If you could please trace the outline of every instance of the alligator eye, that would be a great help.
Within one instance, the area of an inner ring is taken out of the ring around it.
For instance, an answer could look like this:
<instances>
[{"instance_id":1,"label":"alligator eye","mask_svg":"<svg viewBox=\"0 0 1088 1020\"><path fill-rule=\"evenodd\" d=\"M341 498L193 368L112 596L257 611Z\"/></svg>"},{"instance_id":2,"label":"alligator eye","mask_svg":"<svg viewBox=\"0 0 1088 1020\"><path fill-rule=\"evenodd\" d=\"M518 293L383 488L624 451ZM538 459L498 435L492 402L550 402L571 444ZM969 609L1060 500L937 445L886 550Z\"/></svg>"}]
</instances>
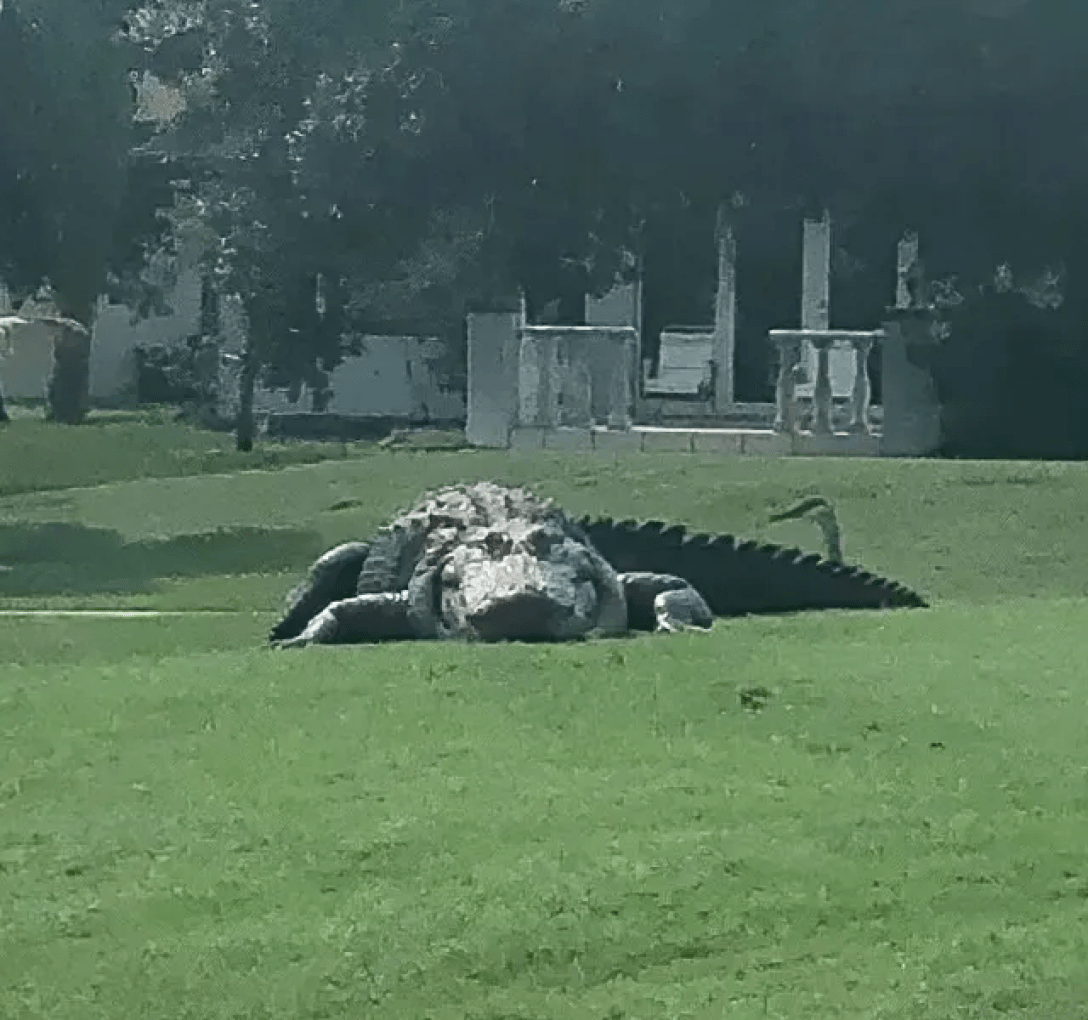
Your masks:
<instances>
[{"instance_id":1,"label":"alligator eye","mask_svg":"<svg viewBox=\"0 0 1088 1020\"><path fill-rule=\"evenodd\" d=\"M523 537L522 544L524 549L534 556L540 558L547 558L560 539L550 528L535 528Z\"/></svg>"},{"instance_id":2,"label":"alligator eye","mask_svg":"<svg viewBox=\"0 0 1088 1020\"><path fill-rule=\"evenodd\" d=\"M493 558L498 558L506 555L510 552L511 546L511 541L508 535L498 531L491 531L486 534L483 541L483 546L486 552Z\"/></svg>"}]
</instances>

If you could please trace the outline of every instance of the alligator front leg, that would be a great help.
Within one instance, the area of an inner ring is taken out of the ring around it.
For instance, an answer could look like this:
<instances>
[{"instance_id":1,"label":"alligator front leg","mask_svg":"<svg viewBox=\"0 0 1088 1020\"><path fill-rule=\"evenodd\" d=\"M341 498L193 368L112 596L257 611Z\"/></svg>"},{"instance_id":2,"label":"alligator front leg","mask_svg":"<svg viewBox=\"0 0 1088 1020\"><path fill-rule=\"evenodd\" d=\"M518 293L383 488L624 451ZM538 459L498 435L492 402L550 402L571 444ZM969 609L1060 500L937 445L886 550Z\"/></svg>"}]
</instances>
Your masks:
<instances>
[{"instance_id":1,"label":"alligator front leg","mask_svg":"<svg viewBox=\"0 0 1088 1020\"><path fill-rule=\"evenodd\" d=\"M314 617L298 636L277 642L275 647L282 648L303 647L314 644L350 644L412 639L418 635L407 592L399 593L370 593L334 601Z\"/></svg>"}]
</instances>

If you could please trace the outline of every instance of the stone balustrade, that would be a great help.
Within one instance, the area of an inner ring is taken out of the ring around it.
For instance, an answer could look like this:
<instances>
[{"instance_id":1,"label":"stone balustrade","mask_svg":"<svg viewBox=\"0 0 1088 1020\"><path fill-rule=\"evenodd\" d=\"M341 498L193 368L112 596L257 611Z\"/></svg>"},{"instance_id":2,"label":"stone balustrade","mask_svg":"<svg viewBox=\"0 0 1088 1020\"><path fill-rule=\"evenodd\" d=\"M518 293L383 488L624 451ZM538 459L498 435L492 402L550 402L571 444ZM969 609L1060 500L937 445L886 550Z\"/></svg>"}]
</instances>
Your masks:
<instances>
[{"instance_id":1,"label":"stone balustrade","mask_svg":"<svg viewBox=\"0 0 1088 1020\"><path fill-rule=\"evenodd\" d=\"M883 331L811 330L770 330L770 338L779 350L779 368L776 390L777 412L774 427L777 432L794 434L798 431L800 414L796 392L797 377L801 364L804 343L809 341L816 350L817 364L813 398L812 433L819 435L831 435L833 431L833 398L830 371L830 351L835 347L852 348L855 358L855 373L850 402L850 420L847 432L854 434L870 435L869 417L871 398L871 386L868 371L868 359L874 344L883 338Z\"/></svg>"},{"instance_id":2,"label":"stone balustrade","mask_svg":"<svg viewBox=\"0 0 1088 1020\"><path fill-rule=\"evenodd\" d=\"M637 337L634 328L610 326L523 326L520 331L518 382L518 423L520 427L543 430L559 427L588 428L603 422L609 429L624 430L630 429L634 397L634 367L637 356Z\"/></svg>"}]
</instances>

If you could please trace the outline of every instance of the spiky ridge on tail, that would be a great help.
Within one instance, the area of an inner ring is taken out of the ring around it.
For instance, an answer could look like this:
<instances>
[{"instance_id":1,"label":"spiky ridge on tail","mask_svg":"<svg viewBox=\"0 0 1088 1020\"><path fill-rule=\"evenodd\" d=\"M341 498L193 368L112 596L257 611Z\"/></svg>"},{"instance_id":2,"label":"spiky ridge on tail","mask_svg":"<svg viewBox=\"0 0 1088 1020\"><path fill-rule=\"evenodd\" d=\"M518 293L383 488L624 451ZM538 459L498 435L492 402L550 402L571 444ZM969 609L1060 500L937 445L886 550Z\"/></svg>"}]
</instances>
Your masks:
<instances>
[{"instance_id":1,"label":"spiky ridge on tail","mask_svg":"<svg viewBox=\"0 0 1088 1020\"><path fill-rule=\"evenodd\" d=\"M620 572L649 571L679 575L697 588L717 616L781 613L826 609L925 608L925 600L907 587L857 567L833 563L816 554L806 554L799 549L736 539L730 535L691 534L685 527L657 522L585 518L577 522L595 547Z\"/></svg>"}]
</instances>

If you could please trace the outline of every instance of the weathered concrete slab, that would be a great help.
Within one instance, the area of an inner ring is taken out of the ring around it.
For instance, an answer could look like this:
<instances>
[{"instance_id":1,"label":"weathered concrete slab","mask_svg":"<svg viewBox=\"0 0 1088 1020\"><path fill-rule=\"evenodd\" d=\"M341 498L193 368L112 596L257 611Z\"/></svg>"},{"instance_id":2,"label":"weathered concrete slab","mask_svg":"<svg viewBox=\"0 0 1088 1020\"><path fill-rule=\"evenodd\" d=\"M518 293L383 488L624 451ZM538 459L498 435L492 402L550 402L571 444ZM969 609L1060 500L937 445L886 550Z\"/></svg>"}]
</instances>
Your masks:
<instances>
[{"instance_id":1,"label":"weathered concrete slab","mask_svg":"<svg viewBox=\"0 0 1088 1020\"><path fill-rule=\"evenodd\" d=\"M744 432L743 443L743 452L748 455L763 456L785 456L792 455L794 451L792 436L771 431L754 431Z\"/></svg>"},{"instance_id":2,"label":"weathered concrete slab","mask_svg":"<svg viewBox=\"0 0 1088 1020\"><path fill-rule=\"evenodd\" d=\"M696 430L691 433L693 452L702 453L738 456L744 454L744 433L739 430Z\"/></svg>"},{"instance_id":3,"label":"weathered concrete slab","mask_svg":"<svg viewBox=\"0 0 1088 1020\"><path fill-rule=\"evenodd\" d=\"M649 427L636 427L630 430L559 428L548 430L525 428L515 429L511 435L511 449L522 451L540 450L621 454L640 453L699 453L729 456L809 456L876 457L882 455L880 435L859 435L841 431L830 435L819 435L805 431L792 436L765 429L676 429Z\"/></svg>"},{"instance_id":4,"label":"weathered concrete slab","mask_svg":"<svg viewBox=\"0 0 1088 1020\"><path fill-rule=\"evenodd\" d=\"M544 432L543 444L545 449L556 451L591 451L594 447L594 438L592 430L588 428L561 427Z\"/></svg>"},{"instance_id":5,"label":"weathered concrete slab","mask_svg":"<svg viewBox=\"0 0 1088 1020\"><path fill-rule=\"evenodd\" d=\"M599 452L621 454L642 452L643 446L643 433L633 430L628 431L608 430L595 430L593 437L595 451Z\"/></svg>"},{"instance_id":6,"label":"weathered concrete slab","mask_svg":"<svg viewBox=\"0 0 1088 1020\"><path fill-rule=\"evenodd\" d=\"M545 430L526 427L513 428L510 434L510 449L520 451L544 450L545 446Z\"/></svg>"},{"instance_id":7,"label":"weathered concrete slab","mask_svg":"<svg viewBox=\"0 0 1088 1020\"><path fill-rule=\"evenodd\" d=\"M693 453L693 433L688 430L655 430L651 429L643 431L642 450L647 453Z\"/></svg>"},{"instance_id":8,"label":"weathered concrete slab","mask_svg":"<svg viewBox=\"0 0 1088 1020\"><path fill-rule=\"evenodd\" d=\"M794 447L795 456L815 456L870 457L881 456L881 442L878 436L840 432L830 435L820 435L805 433L795 436Z\"/></svg>"},{"instance_id":9,"label":"weathered concrete slab","mask_svg":"<svg viewBox=\"0 0 1088 1020\"><path fill-rule=\"evenodd\" d=\"M520 322L516 313L473 313L468 316L468 381L466 439L472 446L506 448L518 413L517 391L519 374L520 340L518 333Z\"/></svg>"}]
</instances>

